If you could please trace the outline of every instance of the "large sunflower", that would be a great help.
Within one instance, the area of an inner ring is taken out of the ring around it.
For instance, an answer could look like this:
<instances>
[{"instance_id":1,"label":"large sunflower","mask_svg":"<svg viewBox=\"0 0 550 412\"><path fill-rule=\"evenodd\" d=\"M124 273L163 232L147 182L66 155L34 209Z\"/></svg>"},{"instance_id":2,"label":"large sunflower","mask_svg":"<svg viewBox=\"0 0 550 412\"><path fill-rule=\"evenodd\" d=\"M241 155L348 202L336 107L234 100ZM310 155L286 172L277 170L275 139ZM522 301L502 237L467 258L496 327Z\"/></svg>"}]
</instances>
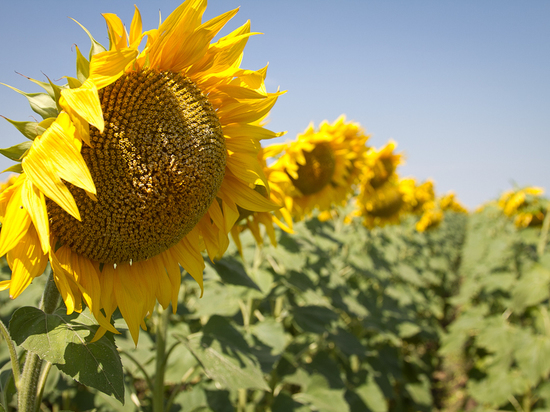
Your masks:
<instances>
[{"instance_id":1,"label":"large sunflower","mask_svg":"<svg viewBox=\"0 0 550 412\"><path fill-rule=\"evenodd\" d=\"M340 116L333 124L323 121L317 131L312 123L303 134L298 135L296 140L292 142L267 148L269 156L279 158L269 167L281 177L280 187L284 189L286 194L285 204L295 220L300 220L309 215L316 209L321 213L330 212L334 205L343 205L352 194L356 184L359 180L365 164L367 148L366 143L369 137L364 132L358 123L346 122L345 116Z\"/></svg>"},{"instance_id":2,"label":"large sunflower","mask_svg":"<svg viewBox=\"0 0 550 412\"><path fill-rule=\"evenodd\" d=\"M13 185L0 194L0 215L3 227L0 236L0 256L5 254L12 271L11 279L0 283L0 289L9 289L11 298L16 298L51 262L54 278L69 313L82 310L82 299L89 306L103 330L116 331L108 321L118 306L136 343L145 317L151 314L157 301L165 308L171 301L175 310L180 282L180 266L190 273L202 288L203 258L200 251L206 249L211 259L223 255L229 243L228 234L239 215L239 208L266 213L278 207L252 188L268 184L257 157L259 140L276 135L254 123L268 113L281 93L267 93L264 84L266 68L256 71L240 69L243 50L251 33L249 22L211 45L212 39L238 11L233 10L201 24L206 0L188 0L176 9L158 28L143 33L140 14L136 7L129 34L115 14L105 14L111 46L106 50L93 39L89 61L77 51L77 78L69 78L66 87L42 83L48 94L42 94L38 107L31 99L31 107L45 119L24 129L25 134L33 140L21 154L20 175ZM137 49L145 36L147 40L143 50Z\"/></svg>"}]
</instances>

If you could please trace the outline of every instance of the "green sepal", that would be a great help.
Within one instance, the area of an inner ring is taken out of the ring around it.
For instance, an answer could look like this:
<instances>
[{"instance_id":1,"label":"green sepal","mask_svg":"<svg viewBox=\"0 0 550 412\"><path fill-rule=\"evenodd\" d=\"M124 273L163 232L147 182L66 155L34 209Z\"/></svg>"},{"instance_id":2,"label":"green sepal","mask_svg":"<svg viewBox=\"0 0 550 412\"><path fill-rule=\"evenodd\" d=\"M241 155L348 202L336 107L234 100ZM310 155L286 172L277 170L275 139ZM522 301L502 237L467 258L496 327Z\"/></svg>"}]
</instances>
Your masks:
<instances>
[{"instance_id":1,"label":"green sepal","mask_svg":"<svg viewBox=\"0 0 550 412\"><path fill-rule=\"evenodd\" d=\"M21 163L17 163L2 171L1 173L7 172L11 172L21 174L23 171L22 165Z\"/></svg>"},{"instance_id":2,"label":"green sepal","mask_svg":"<svg viewBox=\"0 0 550 412\"><path fill-rule=\"evenodd\" d=\"M30 121L15 121L5 117L1 116L2 117L9 122L21 132L27 139L34 140L38 136L43 133L45 129L41 127L39 123Z\"/></svg>"},{"instance_id":3,"label":"green sepal","mask_svg":"<svg viewBox=\"0 0 550 412\"><path fill-rule=\"evenodd\" d=\"M105 47L95 40L91 34L84 26L74 19L70 18L74 21L87 33L91 41L91 47L89 56L89 60L91 60L94 55L102 52L106 51Z\"/></svg>"},{"instance_id":4,"label":"green sepal","mask_svg":"<svg viewBox=\"0 0 550 412\"><path fill-rule=\"evenodd\" d=\"M62 111L58 104L60 95L61 95L61 87L54 84L51 81L46 75L48 82L44 82L25 76L27 79L38 85L44 89L48 94L56 103L58 111Z\"/></svg>"},{"instance_id":5,"label":"green sepal","mask_svg":"<svg viewBox=\"0 0 550 412\"><path fill-rule=\"evenodd\" d=\"M76 48L77 57L76 61L77 77L80 82L84 83L89 76L89 66L90 64L88 60L81 53L77 45Z\"/></svg>"},{"instance_id":6,"label":"green sepal","mask_svg":"<svg viewBox=\"0 0 550 412\"><path fill-rule=\"evenodd\" d=\"M24 95L28 100L33 111L38 114L44 119L51 117L57 117L59 113L57 108L57 104L52 98L49 94L43 93L26 93L18 89L3 83L0 83L1 84L15 91L20 94Z\"/></svg>"},{"instance_id":7,"label":"green sepal","mask_svg":"<svg viewBox=\"0 0 550 412\"><path fill-rule=\"evenodd\" d=\"M0 149L0 153L6 157L12 160L20 162L22 158L30 148L32 145L32 141L25 141L23 142L5 149Z\"/></svg>"},{"instance_id":8,"label":"green sepal","mask_svg":"<svg viewBox=\"0 0 550 412\"><path fill-rule=\"evenodd\" d=\"M46 76L46 77L48 80L50 86L53 91L54 95L53 97L56 103L57 109L59 113L60 111L61 113L62 109L59 103L60 100L62 87L59 86L52 83L50 79Z\"/></svg>"},{"instance_id":9,"label":"green sepal","mask_svg":"<svg viewBox=\"0 0 550 412\"><path fill-rule=\"evenodd\" d=\"M82 82L78 79L73 77L69 77L67 76L66 78L68 82L68 85L70 89L74 89L79 88L82 84Z\"/></svg>"}]
</instances>

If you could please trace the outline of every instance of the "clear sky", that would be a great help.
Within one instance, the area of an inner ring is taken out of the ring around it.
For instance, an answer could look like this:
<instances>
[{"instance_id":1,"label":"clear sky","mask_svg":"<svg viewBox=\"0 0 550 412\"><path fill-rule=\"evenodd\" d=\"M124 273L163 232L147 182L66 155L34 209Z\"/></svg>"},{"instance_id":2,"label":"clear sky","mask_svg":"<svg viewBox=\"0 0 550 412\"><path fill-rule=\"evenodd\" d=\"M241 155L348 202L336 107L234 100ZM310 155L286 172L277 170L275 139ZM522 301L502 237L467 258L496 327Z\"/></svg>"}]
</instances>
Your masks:
<instances>
[{"instance_id":1,"label":"clear sky","mask_svg":"<svg viewBox=\"0 0 550 412\"><path fill-rule=\"evenodd\" d=\"M267 85L269 92L279 88L289 91L280 98L271 113L269 129L289 132L281 141L292 139L312 122L333 121L342 114L362 125L371 137L370 144L379 148L392 138L408 158L400 173L421 180L432 178L440 195L452 189L464 204L471 208L493 198L516 183L520 185L538 185L550 191L550 1L468 0L455 1L439 0L391 1L211 0L203 20L240 6L240 11L221 34L225 34L250 19L252 30L264 33L249 40L242 67L257 70L269 62ZM73 17L89 29L97 40L108 46L108 37L101 13L116 13L129 27L135 4L141 9L145 29L157 27L159 12L165 17L178 5L177 1L114 0L78 1L71 0L13 1L1 0L0 27L0 81L28 92L39 92L39 88L14 72L42 80L47 76L54 80L75 75L75 43L86 55L90 42L79 26L67 17ZM0 90L0 114L15 120L30 120L33 115L24 97L3 86ZM8 147L26 139L6 121L0 121L0 147ZM14 163L2 157L0 164L1 171Z\"/></svg>"}]
</instances>

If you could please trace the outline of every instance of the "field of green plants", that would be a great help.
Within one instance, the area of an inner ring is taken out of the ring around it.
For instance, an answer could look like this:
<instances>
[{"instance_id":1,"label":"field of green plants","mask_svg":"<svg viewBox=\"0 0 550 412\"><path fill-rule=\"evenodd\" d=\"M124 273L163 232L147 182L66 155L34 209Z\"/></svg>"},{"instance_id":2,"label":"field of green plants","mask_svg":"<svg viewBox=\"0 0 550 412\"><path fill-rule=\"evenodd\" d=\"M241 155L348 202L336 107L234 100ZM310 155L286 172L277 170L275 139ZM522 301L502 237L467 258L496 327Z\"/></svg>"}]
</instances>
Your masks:
<instances>
[{"instance_id":1,"label":"field of green plants","mask_svg":"<svg viewBox=\"0 0 550 412\"><path fill-rule=\"evenodd\" d=\"M415 230L413 216L399 225L367 230L357 218L347 225L340 219L323 223L315 219L297 223L293 235L278 231L278 246L258 247L246 231L242 236L243 256L234 248L220 260L206 266L203 298L195 281L185 276L177 311L154 312L136 348L122 321L114 323L123 335L108 334L96 342L90 342L97 328L88 312L67 316L63 307L50 316L36 308L47 276L38 277L21 297L13 301L1 294L0 315L18 347L20 360L24 358L24 349L35 351L52 368L43 385L43 411L150 411L159 399L165 411L318 411L322 412L397 411L542 411L550 409L550 316L547 308L550 295L550 250L545 250L547 232L538 228L519 229L497 208L490 205L471 215L447 212L441 226L421 234ZM1 341L0 410L15 411L15 390L8 346ZM9 268L3 263L2 279L9 279Z\"/></svg>"}]
</instances>

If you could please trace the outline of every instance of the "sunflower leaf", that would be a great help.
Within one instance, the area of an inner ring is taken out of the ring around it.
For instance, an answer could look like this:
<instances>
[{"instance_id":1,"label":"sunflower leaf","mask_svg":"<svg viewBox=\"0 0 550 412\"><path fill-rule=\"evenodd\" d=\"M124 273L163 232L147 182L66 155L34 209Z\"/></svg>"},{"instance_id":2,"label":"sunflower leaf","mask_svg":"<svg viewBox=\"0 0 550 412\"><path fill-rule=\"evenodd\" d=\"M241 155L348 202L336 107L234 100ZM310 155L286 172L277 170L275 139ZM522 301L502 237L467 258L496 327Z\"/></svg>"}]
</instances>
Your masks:
<instances>
[{"instance_id":1,"label":"sunflower leaf","mask_svg":"<svg viewBox=\"0 0 550 412\"><path fill-rule=\"evenodd\" d=\"M208 376L223 386L229 389L257 389L269 391L269 387L265 381L261 367L252 350L240 332L221 316L212 316L204 328L204 332L191 335L182 341L197 359Z\"/></svg>"},{"instance_id":2,"label":"sunflower leaf","mask_svg":"<svg viewBox=\"0 0 550 412\"><path fill-rule=\"evenodd\" d=\"M46 130L39 125L39 123L30 121L15 121L8 118L2 116L22 133L26 137L31 140L34 140L38 136L42 134Z\"/></svg>"},{"instance_id":3,"label":"sunflower leaf","mask_svg":"<svg viewBox=\"0 0 550 412\"><path fill-rule=\"evenodd\" d=\"M52 117L57 117L58 113L57 106L56 102L52 99L50 95L46 93L26 93L18 89L3 83L0 83L1 84L15 91L20 94L24 95L28 100L33 111L38 114L44 119Z\"/></svg>"},{"instance_id":4,"label":"sunflower leaf","mask_svg":"<svg viewBox=\"0 0 550 412\"><path fill-rule=\"evenodd\" d=\"M61 308L57 310L52 314L47 314L37 308L29 307L22 307L14 312L9 327L12 338L16 343L29 351L37 354L40 358L56 365L59 370L83 384L94 388L108 395L113 396L122 403L124 402L124 379L121 360L112 336L108 333L96 342L91 342L99 326L89 311L85 310L81 314L75 313L67 315L65 309Z\"/></svg>"},{"instance_id":5,"label":"sunflower leaf","mask_svg":"<svg viewBox=\"0 0 550 412\"><path fill-rule=\"evenodd\" d=\"M29 150L32 145L32 141L25 141L23 142L5 149L0 148L0 154L1 154L12 160L20 162L24 154Z\"/></svg>"}]
</instances>

